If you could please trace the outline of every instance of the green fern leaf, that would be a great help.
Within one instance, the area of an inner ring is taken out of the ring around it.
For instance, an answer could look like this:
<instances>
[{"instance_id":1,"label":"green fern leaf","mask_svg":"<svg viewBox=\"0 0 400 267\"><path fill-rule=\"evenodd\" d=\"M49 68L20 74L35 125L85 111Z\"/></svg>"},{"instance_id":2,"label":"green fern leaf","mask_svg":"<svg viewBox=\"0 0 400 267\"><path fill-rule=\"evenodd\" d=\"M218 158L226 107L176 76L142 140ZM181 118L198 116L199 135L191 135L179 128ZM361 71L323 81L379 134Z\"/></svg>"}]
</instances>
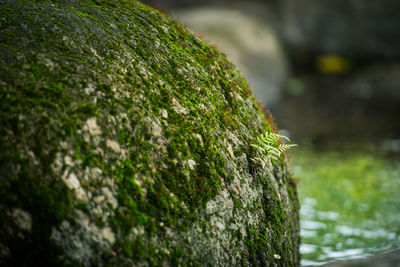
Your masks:
<instances>
[{"instance_id":1,"label":"green fern leaf","mask_svg":"<svg viewBox=\"0 0 400 267\"><path fill-rule=\"evenodd\" d=\"M252 160L259 163L264 167L267 163L267 156L274 160L278 160L282 153L295 146L298 146L295 144L288 144L280 143L280 140L285 140L290 143L290 139L286 136L270 132L267 132L257 137L258 144L249 144L253 147L264 154L264 158L252 158Z\"/></svg>"}]
</instances>

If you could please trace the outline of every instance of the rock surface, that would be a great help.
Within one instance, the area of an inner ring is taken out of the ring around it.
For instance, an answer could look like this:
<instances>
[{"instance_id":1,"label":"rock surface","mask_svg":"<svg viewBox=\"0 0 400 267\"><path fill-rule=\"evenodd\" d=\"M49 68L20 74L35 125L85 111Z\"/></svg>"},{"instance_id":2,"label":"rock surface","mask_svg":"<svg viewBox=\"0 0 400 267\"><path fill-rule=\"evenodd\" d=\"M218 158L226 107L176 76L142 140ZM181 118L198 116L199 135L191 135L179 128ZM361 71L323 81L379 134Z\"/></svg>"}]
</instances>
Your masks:
<instances>
[{"instance_id":1,"label":"rock surface","mask_svg":"<svg viewBox=\"0 0 400 267\"><path fill-rule=\"evenodd\" d=\"M261 154L250 146L260 134L270 130L246 82L236 68L219 52L164 15L133 0L2 1L0 5L0 197L0 264L15 266L171 266L206 265L229 266L240 265L294 266L299 264L298 204L295 185L287 170L285 157L261 167L250 159Z\"/></svg>"}]
</instances>

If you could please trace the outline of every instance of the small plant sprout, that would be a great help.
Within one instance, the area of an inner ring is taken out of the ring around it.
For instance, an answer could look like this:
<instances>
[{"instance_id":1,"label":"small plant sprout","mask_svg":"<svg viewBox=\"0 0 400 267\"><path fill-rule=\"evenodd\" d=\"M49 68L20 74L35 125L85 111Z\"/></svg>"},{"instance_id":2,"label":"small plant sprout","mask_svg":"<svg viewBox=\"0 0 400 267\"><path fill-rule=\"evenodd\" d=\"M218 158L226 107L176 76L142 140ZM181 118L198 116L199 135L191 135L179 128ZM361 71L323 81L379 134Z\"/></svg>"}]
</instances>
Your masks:
<instances>
[{"instance_id":1,"label":"small plant sprout","mask_svg":"<svg viewBox=\"0 0 400 267\"><path fill-rule=\"evenodd\" d=\"M267 165L267 156L275 160L278 160L283 152L297 145L298 144L287 144L283 143L284 139L285 141L290 142L289 138L283 135L278 134L271 132L266 132L266 133L257 138L259 144L249 144L253 147L262 152L264 157L261 158L257 157L252 159L253 161L258 162L264 167Z\"/></svg>"}]
</instances>

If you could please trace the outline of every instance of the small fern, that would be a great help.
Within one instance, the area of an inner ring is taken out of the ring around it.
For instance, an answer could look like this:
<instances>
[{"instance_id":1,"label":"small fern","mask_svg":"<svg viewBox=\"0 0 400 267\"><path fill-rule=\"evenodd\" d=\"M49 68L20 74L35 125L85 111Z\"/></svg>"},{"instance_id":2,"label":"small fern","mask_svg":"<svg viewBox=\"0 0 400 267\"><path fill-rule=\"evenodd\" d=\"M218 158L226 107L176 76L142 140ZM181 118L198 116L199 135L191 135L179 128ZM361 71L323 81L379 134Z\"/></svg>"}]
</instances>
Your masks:
<instances>
[{"instance_id":1,"label":"small fern","mask_svg":"<svg viewBox=\"0 0 400 267\"><path fill-rule=\"evenodd\" d=\"M285 144L280 140L285 140L291 142L289 138L285 136L271 132L266 132L266 133L257 138L259 144L249 144L264 154L263 158L258 157L252 158L253 161L258 162L264 167L267 165L267 156L268 156L275 160L279 159L282 153L295 146L298 144Z\"/></svg>"}]
</instances>

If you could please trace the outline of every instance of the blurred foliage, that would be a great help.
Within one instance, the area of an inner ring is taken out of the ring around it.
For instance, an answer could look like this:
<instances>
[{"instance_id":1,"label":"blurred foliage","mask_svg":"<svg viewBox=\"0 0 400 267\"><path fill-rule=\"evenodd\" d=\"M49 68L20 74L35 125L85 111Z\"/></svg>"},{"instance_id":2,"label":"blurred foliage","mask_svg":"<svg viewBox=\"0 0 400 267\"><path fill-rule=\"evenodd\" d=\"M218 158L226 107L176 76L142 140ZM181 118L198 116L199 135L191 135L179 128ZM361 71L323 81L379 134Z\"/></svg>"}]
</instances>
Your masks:
<instances>
[{"instance_id":1,"label":"blurred foliage","mask_svg":"<svg viewBox=\"0 0 400 267\"><path fill-rule=\"evenodd\" d=\"M289 94L294 96L298 96L303 94L305 90L305 87L304 82L299 79L294 78L290 78L286 83L286 84L284 88Z\"/></svg>"}]
</instances>

